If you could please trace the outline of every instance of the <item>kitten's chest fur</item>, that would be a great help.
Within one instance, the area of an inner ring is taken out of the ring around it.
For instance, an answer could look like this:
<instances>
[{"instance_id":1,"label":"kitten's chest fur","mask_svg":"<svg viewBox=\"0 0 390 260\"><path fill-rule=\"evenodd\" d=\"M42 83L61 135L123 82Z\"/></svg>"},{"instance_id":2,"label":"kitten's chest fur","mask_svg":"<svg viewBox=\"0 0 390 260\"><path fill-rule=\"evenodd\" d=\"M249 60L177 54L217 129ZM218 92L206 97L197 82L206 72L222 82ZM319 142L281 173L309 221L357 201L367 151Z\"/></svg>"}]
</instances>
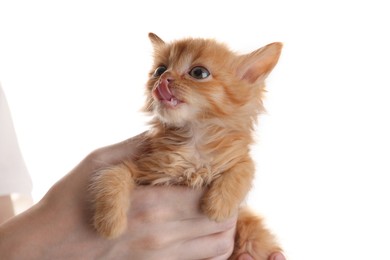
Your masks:
<instances>
[{"instance_id":1,"label":"kitten's chest fur","mask_svg":"<svg viewBox=\"0 0 390 260\"><path fill-rule=\"evenodd\" d=\"M248 140L242 136L238 138L237 133L233 134L222 127L198 128L188 127L172 129L152 129L149 140L150 148L148 152L137 161L138 172L136 179L139 184L166 185L184 185L198 188L208 186L212 181L220 176L225 171L244 158L248 153Z\"/></svg>"}]
</instances>

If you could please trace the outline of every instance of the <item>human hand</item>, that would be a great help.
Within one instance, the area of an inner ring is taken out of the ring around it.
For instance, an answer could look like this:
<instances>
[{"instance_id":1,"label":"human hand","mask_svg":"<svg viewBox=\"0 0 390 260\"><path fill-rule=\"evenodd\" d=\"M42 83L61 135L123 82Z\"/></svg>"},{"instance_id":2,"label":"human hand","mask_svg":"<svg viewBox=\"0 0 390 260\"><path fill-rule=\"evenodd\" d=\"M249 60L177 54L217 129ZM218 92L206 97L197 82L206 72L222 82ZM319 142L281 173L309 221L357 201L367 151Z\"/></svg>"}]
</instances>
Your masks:
<instances>
[{"instance_id":1,"label":"human hand","mask_svg":"<svg viewBox=\"0 0 390 260\"><path fill-rule=\"evenodd\" d=\"M157 187L143 186L136 189L134 193L128 217L129 221L128 228L125 234L112 242L105 241L107 246L103 255L117 257L121 254L132 259L184 259L225 259L231 254L234 244L234 235L236 216L220 223L211 221L199 211L199 202L203 192L181 187ZM82 199L75 197L70 201L75 202L86 201L84 193L85 189L75 188L74 183L79 183L85 187L90 179L90 171L94 172L104 167L110 166L120 162L125 159L140 157L145 147L144 136L140 135L115 145L96 150L71 173L67 176L71 182L64 178L61 184L68 191L73 187L75 195L79 194ZM72 180L74 178L81 178L87 174L87 179ZM79 210L86 207L78 206ZM60 194L66 191L64 190L58 193Z\"/></svg>"},{"instance_id":2,"label":"human hand","mask_svg":"<svg viewBox=\"0 0 390 260\"><path fill-rule=\"evenodd\" d=\"M88 156L66 176L54 185L41 201L32 208L0 228L0 254L6 256L3 252L7 253L8 259L24 258L33 259L59 259L63 258L80 259L178 259L227 259L233 250L236 216L223 222L218 223L211 221L199 211L199 202L202 192L183 187L156 187L148 186L138 187L133 194L132 206L128 215L129 221L128 228L122 236L114 240L107 240L99 236L92 227L87 188L93 173L104 167L116 164L124 159L141 157L144 137L141 135L115 145L96 150Z\"/></svg>"},{"instance_id":3,"label":"human hand","mask_svg":"<svg viewBox=\"0 0 390 260\"><path fill-rule=\"evenodd\" d=\"M220 259L226 260L233 251L235 227L237 216L231 218L219 223L210 220L199 210L199 202L202 195L202 191L196 191L183 187L156 187L144 186L136 189L131 209L128 216L129 220L128 229L124 236L119 237L122 240L127 240L127 244L130 245L129 251L131 255L130 259Z\"/></svg>"}]
</instances>

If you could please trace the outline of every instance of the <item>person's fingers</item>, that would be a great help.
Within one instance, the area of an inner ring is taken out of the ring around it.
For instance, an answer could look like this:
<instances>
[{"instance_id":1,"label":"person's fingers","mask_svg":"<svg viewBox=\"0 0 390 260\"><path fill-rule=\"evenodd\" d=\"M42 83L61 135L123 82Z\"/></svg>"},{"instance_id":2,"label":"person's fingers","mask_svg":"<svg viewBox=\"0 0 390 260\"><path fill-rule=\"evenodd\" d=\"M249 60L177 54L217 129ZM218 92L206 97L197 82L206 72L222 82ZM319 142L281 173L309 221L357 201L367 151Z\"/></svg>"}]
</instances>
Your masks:
<instances>
[{"instance_id":1,"label":"person's fingers","mask_svg":"<svg viewBox=\"0 0 390 260\"><path fill-rule=\"evenodd\" d=\"M238 260L254 260L253 257L252 258L249 254L245 253L243 254L241 254L238 258Z\"/></svg>"},{"instance_id":2,"label":"person's fingers","mask_svg":"<svg viewBox=\"0 0 390 260\"><path fill-rule=\"evenodd\" d=\"M136 214L152 214L154 215L159 214L166 220L170 220L175 221L201 217L205 216L200 212L199 202L203 194L203 190L197 190L181 186L137 186L132 195L132 208Z\"/></svg>"},{"instance_id":3,"label":"person's fingers","mask_svg":"<svg viewBox=\"0 0 390 260\"><path fill-rule=\"evenodd\" d=\"M235 229L234 227L224 232L221 232L206 236L201 237L187 241L177 247L177 255L183 255L182 259L190 260L197 259L222 260L226 259L230 256L233 251L234 247L234 241ZM188 257L191 256L191 258Z\"/></svg>"},{"instance_id":4,"label":"person's fingers","mask_svg":"<svg viewBox=\"0 0 390 260\"><path fill-rule=\"evenodd\" d=\"M191 221L182 221L166 222L159 219L157 213L157 218L148 220L151 223L140 223L138 217L129 222L127 232L121 239L132 239L132 245L145 250L149 250L151 255L158 252L162 253L166 253L170 255L181 255L180 259L203 259L224 260L228 258L232 251L234 246L235 224L234 220L230 225L213 222L205 217L203 219ZM223 230L223 232L218 232L212 233L212 230ZM153 257L148 259L154 259Z\"/></svg>"},{"instance_id":5,"label":"person's fingers","mask_svg":"<svg viewBox=\"0 0 390 260\"><path fill-rule=\"evenodd\" d=\"M184 220L177 223L177 226L182 228L186 232L179 232L175 235L177 235L176 240L180 241L197 237L201 237L206 236L211 234L215 234L228 231L235 228L237 220L237 215L220 222L216 222L211 220L206 217L201 218Z\"/></svg>"},{"instance_id":6,"label":"person's fingers","mask_svg":"<svg viewBox=\"0 0 390 260\"><path fill-rule=\"evenodd\" d=\"M138 186L132 196L132 204L130 214L130 219L138 218L142 218L147 222L159 221L166 222L171 222L175 224L179 224L184 227L190 227L199 233L198 236L202 236L208 234L222 232L236 225L237 213L230 218L220 222L216 222L208 219L201 211L199 206L199 202L203 193L203 190L195 190L187 187L179 186ZM204 229L200 229L203 225ZM207 230L205 234L203 230Z\"/></svg>"},{"instance_id":7,"label":"person's fingers","mask_svg":"<svg viewBox=\"0 0 390 260\"><path fill-rule=\"evenodd\" d=\"M156 231L151 233L160 232L167 232L170 237L170 241L181 241L216 233L222 232L235 227L237 219L237 214L226 220L219 222L212 221L199 210L199 201L203 191L199 190L193 190L185 187L175 186L166 187L152 186L141 186L136 188L133 194L132 203L128 216L130 220L129 225L134 226L140 224L145 225L149 229L155 229ZM160 230L162 228L165 230Z\"/></svg>"}]
</instances>

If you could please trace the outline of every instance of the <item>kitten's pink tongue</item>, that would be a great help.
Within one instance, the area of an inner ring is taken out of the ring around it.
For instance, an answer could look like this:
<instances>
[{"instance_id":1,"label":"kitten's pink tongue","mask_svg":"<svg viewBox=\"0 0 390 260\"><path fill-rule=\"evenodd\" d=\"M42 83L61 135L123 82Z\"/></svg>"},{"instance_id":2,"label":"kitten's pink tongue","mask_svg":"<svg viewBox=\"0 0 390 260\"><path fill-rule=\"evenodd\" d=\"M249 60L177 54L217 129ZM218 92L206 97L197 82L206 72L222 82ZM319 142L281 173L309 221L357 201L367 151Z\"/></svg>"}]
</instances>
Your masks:
<instances>
[{"instance_id":1,"label":"kitten's pink tongue","mask_svg":"<svg viewBox=\"0 0 390 260\"><path fill-rule=\"evenodd\" d=\"M169 101L171 100L173 96L168 87L168 84L165 84L165 82L161 82L158 86L157 88L160 98L164 100Z\"/></svg>"}]
</instances>

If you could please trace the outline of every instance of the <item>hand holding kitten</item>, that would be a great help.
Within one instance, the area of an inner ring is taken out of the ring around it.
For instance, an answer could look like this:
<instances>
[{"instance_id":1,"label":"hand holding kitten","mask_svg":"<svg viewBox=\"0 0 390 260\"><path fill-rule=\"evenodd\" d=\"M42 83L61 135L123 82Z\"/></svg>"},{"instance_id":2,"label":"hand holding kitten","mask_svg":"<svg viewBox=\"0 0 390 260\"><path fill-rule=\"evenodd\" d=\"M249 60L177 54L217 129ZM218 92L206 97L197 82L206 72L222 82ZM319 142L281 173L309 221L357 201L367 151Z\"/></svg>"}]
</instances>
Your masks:
<instances>
[{"instance_id":1,"label":"hand holding kitten","mask_svg":"<svg viewBox=\"0 0 390 260\"><path fill-rule=\"evenodd\" d=\"M114 241L101 238L93 229L90 220L89 203L86 192L91 176L99 169L116 163L125 158L134 158L140 155L142 135L120 143L96 150L87 157L67 175L53 186L43 199L25 212L11 219L0 227L0 259L7 259L107 259L133 259L144 260L161 259L164 255L171 259L225 259L231 254L234 244L234 231L237 217L235 216L220 223L215 223L199 212L199 201L203 191L196 191L182 187L140 187L135 190L131 209L128 213L128 228L122 236Z\"/></svg>"}]
</instances>

